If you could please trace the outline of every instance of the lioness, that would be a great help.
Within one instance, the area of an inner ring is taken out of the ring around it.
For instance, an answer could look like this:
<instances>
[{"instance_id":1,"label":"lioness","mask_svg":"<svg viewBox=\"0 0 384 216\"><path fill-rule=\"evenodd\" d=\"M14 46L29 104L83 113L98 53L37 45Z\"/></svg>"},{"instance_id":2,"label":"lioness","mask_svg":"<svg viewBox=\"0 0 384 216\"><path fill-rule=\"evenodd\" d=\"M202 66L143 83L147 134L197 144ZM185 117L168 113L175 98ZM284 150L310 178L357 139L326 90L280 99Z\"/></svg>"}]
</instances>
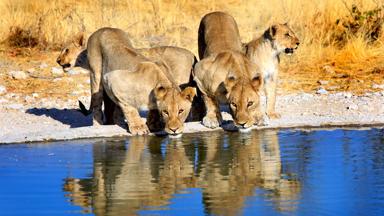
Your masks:
<instances>
[{"instance_id":1,"label":"lioness","mask_svg":"<svg viewBox=\"0 0 384 216\"><path fill-rule=\"evenodd\" d=\"M56 60L57 63L62 67L64 71L68 71L74 67L81 67L85 69L89 70L87 55L86 44L86 38L85 34L81 32L81 33L77 34L69 43L64 46Z\"/></svg>"},{"instance_id":2,"label":"lioness","mask_svg":"<svg viewBox=\"0 0 384 216\"><path fill-rule=\"evenodd\" d=\"M202 92L207 112L202 122L206 127L213 128L217 127L221 124L222 118L219 108L219 104L229 104L231 114L235 125L240 129L246 129L257 123L261 120L262 115L260 111L260 99L259 92L262 81L261 75L258 70L257 66L251 62L242 52L242 46L236 22L230 15L222 12L213 12L204 16L200 22L198 39L199 47L199 54L202 59L195 67L194 72L194 79Z\"/></svg>"},{"instance_id":3,"label":"lioness","mask_svg":"<svg viewBox=\"0 0 384 216\"><path fill-rule=\"evenodd\" d=\"M161 60L165 62L170 68L172 72L172 75L177 84L182 88L189 86L195 86L192 82L192 71L193 67L197 61L195 55L187 49L171 46L160 46L158 47L134 49L139 53L152 60L152 61ZM64 47L57 58L57 63L66 71L67 71L75 67L81 67L87 70L90 70L88 62L86 44L86 37L84 33L79 33ZM120 113L116 108L115 104L111 102L109 98L105 95L103 95L104 107L104 124L115 124ZM205 110L201 110L202 100L200 96L194 98L193 108L191 114L191 120L198 120L202 118L201 114ZM123 40L128 44L132 46L130 41L127 37ZM97 77L102 77L98 75L94 75Z\"/></svg>"},{"instance_id":4,"label":"lioness","mask_svg":"<svg viewBox=\"0 0 384 216\"><path fill-rule=\"evenodd\" d=\"M94 122L102 124L102 113L101 109L102 103L103 89L114 103L120 107L128 124L129 131L133 134L145 134L149 132L148 125L151 129L152 123L161 123L160 112L165 123L165 131L170 134L178 134L182 132L183 128L183 124L190 110L192 101L196 93L196 89L192 87L188 87L181 91L171 75L169 67L163 62L153 62L142 55L136 52L130 43L127 34L120 29L108 28L103 28L98 30L90 36L87 45L87 56L90 70L91 84L91 109L94 114ZM148 126L141 120L138 110L139 107L147 107L149 110L147 121Z\"/></svg>"},{"instance_id":5,"label":"lioness","mask_svg":"<svg viewBox=\"0 0 384 216\"><path fill-rule=\"evenodd\" d=\"M260 38L251 41L245 45L246 53L247 57L254 63L258 65L262 73L264 80L264 89L267 100L266 113L271 118L278 118L281 116L275 112L276 90L277 81L278 75L278 71L279 55L283 52L290 55L297 49L299 44L299 40L292 31L287 24L276 24L268 28Z\"/></svg>"}]
</instances>

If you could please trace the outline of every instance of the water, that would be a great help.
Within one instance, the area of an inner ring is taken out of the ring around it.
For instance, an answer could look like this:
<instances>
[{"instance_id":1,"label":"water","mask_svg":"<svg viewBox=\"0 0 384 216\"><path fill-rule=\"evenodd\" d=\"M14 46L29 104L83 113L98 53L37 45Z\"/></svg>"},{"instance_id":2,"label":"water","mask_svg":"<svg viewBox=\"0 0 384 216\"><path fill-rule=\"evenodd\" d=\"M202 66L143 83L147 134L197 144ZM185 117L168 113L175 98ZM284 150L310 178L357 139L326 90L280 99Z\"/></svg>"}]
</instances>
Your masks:
<instances>
[{"instance_id":1,"label":"water","mask_svg":"<svg viewBox=\"0 0 384 216\"><path fill-rule=\"evenodd\" d=\"M35 144L0 145L0 215L82 215L86 214L101 215L347 215L384 215L384 129L372 129L370 130L298 131L287 130L279 131L253 131L247 134L218 132L185 135L179 140L170 140L165 137L135 137L125 140L89 140Z\"/></svg>"}]
</instances>

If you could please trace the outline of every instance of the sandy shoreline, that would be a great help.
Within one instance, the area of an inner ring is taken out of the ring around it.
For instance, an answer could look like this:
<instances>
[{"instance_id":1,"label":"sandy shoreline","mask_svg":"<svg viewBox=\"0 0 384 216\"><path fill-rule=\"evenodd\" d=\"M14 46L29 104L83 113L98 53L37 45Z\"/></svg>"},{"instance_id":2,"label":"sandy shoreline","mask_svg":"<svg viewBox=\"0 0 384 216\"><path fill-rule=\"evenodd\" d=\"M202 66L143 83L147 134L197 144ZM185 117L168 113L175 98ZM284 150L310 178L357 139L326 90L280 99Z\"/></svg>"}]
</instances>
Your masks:
<instances>
[{"instance_id":1,"label":"sandy shoreline","mask_svg":"<svg viewBox=\"0 0 384 216\"><path fill-rule=\"evenodd\" d=\"M43 141L66 140L84 138L111 137L117 137L130 136L125 129L116 125L100 126L91 126L91 116L83 116L77 109L77 101L71 100L53 103L49 100L37 100L29 105L24 105L7 101L0 102L0 143L14 143ZM323 94L325 95L302 93L289 95L279 96L277 102L277 111L282 114L282 118L278 120L270 120L266 126L258 127L252 129L280 128L330 127L349 126L384 126L384 91L373 93L367 93L361 96L357 96L347 92L341 92L333 94ZM185 129L185 133L192 133L212 130L204 127L198 122L187 122ZM223 127L228 130L232 128L230 123ZM89 101L89 97L83 97L87 105ZM229 114L225 114L223 118L230 120ZM221 127L215 130L222 130Z\"/></svg>"}]
</instances>

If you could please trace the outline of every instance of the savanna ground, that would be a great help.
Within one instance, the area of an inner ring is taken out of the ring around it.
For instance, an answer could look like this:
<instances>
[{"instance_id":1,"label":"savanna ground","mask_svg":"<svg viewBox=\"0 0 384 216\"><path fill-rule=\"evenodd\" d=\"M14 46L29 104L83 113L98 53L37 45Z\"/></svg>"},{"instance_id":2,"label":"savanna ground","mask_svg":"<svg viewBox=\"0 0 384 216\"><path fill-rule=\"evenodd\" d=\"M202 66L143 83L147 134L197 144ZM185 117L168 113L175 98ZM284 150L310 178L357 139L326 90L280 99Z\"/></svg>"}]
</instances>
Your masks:
<instances>
[{"instance_id":1,"label":"savanna ground","mask_svg":"<svg viewBox=\"0 0 384 216\"><path fill-rule=\"evenodd\" d=\"M176 0L132 0L128 1L106 0L42 0L38 1L22 0L0 0L0 42L0 85L4 85L9 93L25 95L36 93L43 97L69 99L76 99L79 94L71 94L77 90L79 85L83 86L83 94L90 94L87 84L88 76L84 74L78 75L64 74L62 78L54 80L58 76L51 74L51 67L57 67L55 60L61 47L70 41L78 32L85 32L89 35L100 27L108 26L120 28L129 33L136 47L148 47L162 45L173 45L186 48L197 54L197 31L200 19L204 14L218 10L227 12L235 18L238 24L243 43L259 36L273 23L288 23L297 34L301 41L300 47L292 57L282 56L279 90L280 94L303 92L313 93L322 85L328 92L345 91L360 94L371 91L380 91L375 86L384 84L384 36L382 32L384 17L384 4L378 0L355 0L351 1L335 0L263 0L259 1L237 0L198 1ZM13 70L27 71L32 77L20 80L13 79L8 73ZM40 67L43 62L48 67Z\"/></svg>"}]
</instances>

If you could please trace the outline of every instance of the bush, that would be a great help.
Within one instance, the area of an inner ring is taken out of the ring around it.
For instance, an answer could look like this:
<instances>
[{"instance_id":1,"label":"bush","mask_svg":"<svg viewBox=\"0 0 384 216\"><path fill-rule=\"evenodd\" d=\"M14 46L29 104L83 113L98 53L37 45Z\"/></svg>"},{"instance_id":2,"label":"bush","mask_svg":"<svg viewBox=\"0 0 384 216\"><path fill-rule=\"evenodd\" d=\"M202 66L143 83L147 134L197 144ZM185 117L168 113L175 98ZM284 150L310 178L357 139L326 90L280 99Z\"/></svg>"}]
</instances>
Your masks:
<instances>
[{"instance_id":1,"label":"bush","mask_svg":"<svg viewBox=\"0 0 384 216\"><path fill-rule=\"evenodd\" d=\"M9 35L6 40L7 44L12 47L23 47L21 48L28 47L34 47L38 45L39 43L39 41L37 37L35 37L31 30L27 29L23 29L19 27L11 27L10 30Z\"/></svg>"},{"instance_id":2,"label":"bush","mask_svg":"<svg viewBox=\"0 0 384 216\"><path fill-rule=\"evenodd\" d=\"M350 15L346 17L336 20L337 25L341 26L341 30L335 34L335 40L343 45L351 37L357 37L362 36L369 42L373 42L379 39L382 32L382 28L384 19L383 10L383 6L378 6L374 9L361 12L357 5L352 5L350 9L349 8Z\"/></svg>"}]
</instances>

